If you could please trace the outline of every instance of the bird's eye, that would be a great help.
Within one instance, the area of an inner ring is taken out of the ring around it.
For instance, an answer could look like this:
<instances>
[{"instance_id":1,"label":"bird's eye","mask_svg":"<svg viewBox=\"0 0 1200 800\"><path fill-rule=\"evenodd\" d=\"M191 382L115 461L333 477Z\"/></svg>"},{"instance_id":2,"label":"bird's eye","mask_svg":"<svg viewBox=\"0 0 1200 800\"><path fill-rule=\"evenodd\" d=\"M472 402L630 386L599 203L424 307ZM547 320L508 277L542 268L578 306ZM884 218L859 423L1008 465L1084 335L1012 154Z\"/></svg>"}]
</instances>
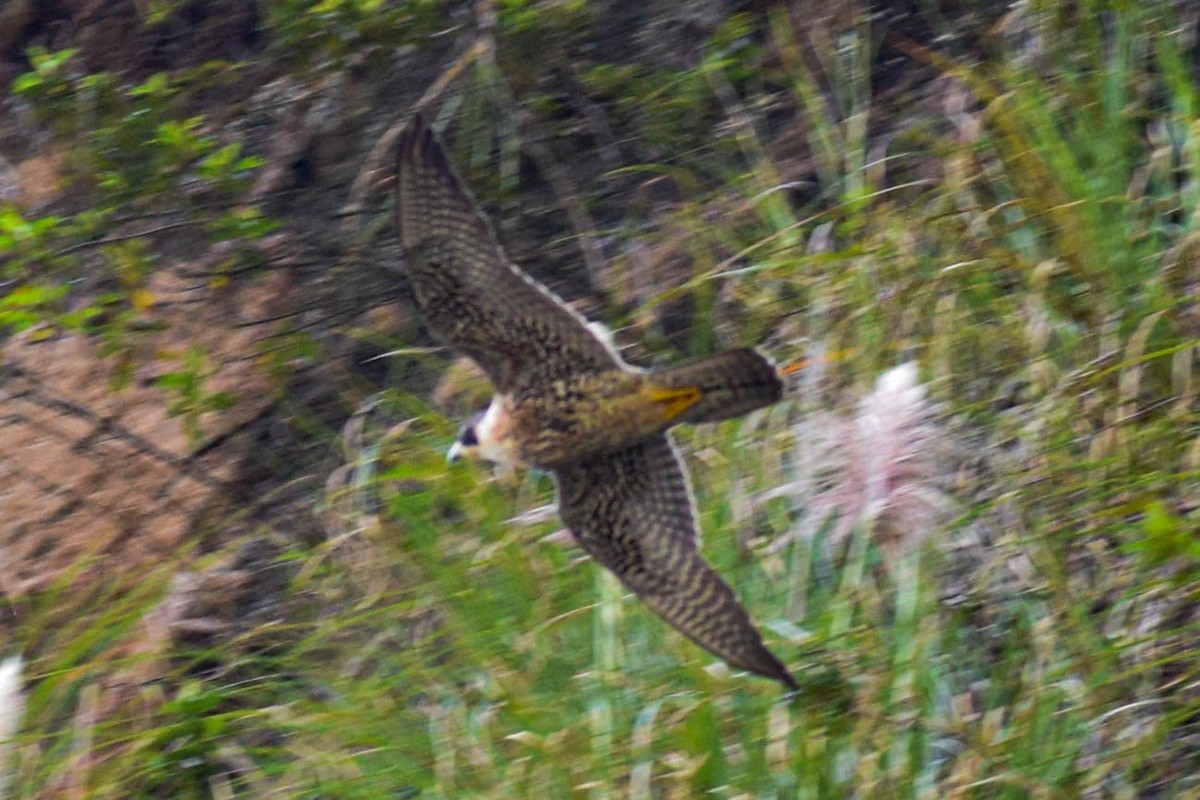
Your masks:
<instances>
[{"instance_id":1,"label":"bird's eye","mask_svg":"<svg viewBox=\"0 0 1200 800\"><path fill-rule=\"evenodd\" d=\"M474 426L464 428L460 436L460 443L464 446L472 447L474 446L478 446L479 442L477 436Z\"/></svg>"}]
</instances>

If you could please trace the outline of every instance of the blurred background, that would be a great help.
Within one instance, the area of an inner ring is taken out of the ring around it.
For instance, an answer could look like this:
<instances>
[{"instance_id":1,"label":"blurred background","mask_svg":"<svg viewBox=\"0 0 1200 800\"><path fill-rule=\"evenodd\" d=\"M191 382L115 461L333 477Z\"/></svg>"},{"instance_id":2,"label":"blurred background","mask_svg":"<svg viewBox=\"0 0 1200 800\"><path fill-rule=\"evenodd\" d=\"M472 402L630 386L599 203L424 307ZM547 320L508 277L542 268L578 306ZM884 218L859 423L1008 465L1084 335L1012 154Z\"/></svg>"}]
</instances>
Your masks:
<instances>
[{"instance_id":1,"label":"blurred background","mask_svg":"<svg viewBox=\"0 0 1200 800\"><path fill-rule=\"evenodd\" d=\"M2 0L0 13L0 659L0 798L483 798L1200 797L1200 237L1200 5L1185 0L1045 2L390 0ZM742 420L677 432L694 483L705 555L729 581L800 684L798 696L730 669L667 628L571 544L554 517L548 475L495 476L486 465L444 463L461 418L488 402L487 381L426 333L409 297L392 217L393 144L414 109L431 119L513 260L612 333L626 360L648 367L744 344L762 347L790 371L786 401Z\"/></svg>"}]
</instances>

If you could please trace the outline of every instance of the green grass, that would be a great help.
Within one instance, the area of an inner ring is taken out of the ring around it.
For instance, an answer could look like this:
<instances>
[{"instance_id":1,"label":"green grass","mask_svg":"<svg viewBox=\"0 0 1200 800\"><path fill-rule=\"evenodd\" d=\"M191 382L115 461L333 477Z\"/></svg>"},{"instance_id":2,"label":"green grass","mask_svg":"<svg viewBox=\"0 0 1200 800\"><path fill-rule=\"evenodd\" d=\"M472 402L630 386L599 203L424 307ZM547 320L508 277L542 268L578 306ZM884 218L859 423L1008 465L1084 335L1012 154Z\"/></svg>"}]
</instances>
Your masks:
<instances>
[{"instance_id":1,"label":"green grass","mask_svg":"<svg viewBox=\"0 0 1200 800\"><path fill-rule=\"evenodd\" d=\"M1172 26L1172 5L1085 3L1077 18L1032 15L1022 22L1039 35L1036 55L1009 43L984 64L912 49L963 102L960 117L886 105L899 120L885 144L873 139L884 101L870 96L871 26L835 41L804 33L786 14L729 23L696 68L669 82L604 63L580 72L627 133L672 162L628 166L610 178L667 174L688 191L647 243L686 256L691 273L639 310L612 316L658 360L676 357L654 313L684 294L697 301L687 348L693 353L761 341L782 361L825 352L783 405L745 420L679 434L695 484L706 556L733 585L803 688L792 700L767 681L734 673L666 627L574 548L546 538L559 524L513 519L554 499L551 479L534 473L498 481L484 466L444 464L456 423L403 392L390 393L393 416L413 422L390 438L372 430L353 486L323 500L345 534L313 548L283 541L275 557L292 575L276 618L189 646L177 640L153 663L136 649L140 621L169 593L173 564L150 569L138 585L76 596L69 580L13 608L31 690L15 761L11 796L381 798L860 798L1199 797L1200 564L1194 503L1200 492L1200 409L1197 398L1197 156L1195 49ZM896 557L862 524L843 541L828 524L806 537L805 499L787 490L820 409L850 414L882 370L915 357L952 447L933 478L955 503L925 544ZM779 113L806 133L816 184L793 191L777 150ZM471 135L507 154L506 192L517 178L507 115L493 124L467 89ZM504 24L527 38L529 4L514 3ZM340 26L359 26L362 4L335 3ZM1103 27L1082 20L1102 4L1110 13ZM493 87L508 68L502 58L483 78ZM112 681L131 674L134 689L114 696ZM298 21L289 30L299 43L312 33Z\"/></svg>"}]
</instances>

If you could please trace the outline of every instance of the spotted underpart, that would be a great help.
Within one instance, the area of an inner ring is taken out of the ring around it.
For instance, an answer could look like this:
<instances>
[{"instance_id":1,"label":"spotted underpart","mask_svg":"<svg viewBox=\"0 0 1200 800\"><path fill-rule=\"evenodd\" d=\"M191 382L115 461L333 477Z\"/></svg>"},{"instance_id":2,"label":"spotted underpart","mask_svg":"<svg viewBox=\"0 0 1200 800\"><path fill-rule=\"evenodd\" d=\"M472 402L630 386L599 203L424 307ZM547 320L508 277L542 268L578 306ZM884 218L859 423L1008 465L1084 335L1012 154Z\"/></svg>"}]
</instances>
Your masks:
<instances>
[{"instance_id":1,"label":"spotted underpart","mask_svg":"<svg viewBox=\"0 0 1200 800\"><path fill-rule=\"evenodd\" d=\"M433 132L416 116L398 144L397 219L412 291L431 330L479 363L498 392L486 412L466 425L450 454L473 455L501 463L520 463L553 470L559 490L559 512L584 549L673 627L729 663L796 688L793 678L769 649L732 590L704 560L698 549L696 517L685 472L666 431L675 424L719 421L777 402L784 388L774 364L753 349L739 349L650 373L624 364L603 334L507 260L478 206L454 172Z\"/></svg>"}]
</instances>

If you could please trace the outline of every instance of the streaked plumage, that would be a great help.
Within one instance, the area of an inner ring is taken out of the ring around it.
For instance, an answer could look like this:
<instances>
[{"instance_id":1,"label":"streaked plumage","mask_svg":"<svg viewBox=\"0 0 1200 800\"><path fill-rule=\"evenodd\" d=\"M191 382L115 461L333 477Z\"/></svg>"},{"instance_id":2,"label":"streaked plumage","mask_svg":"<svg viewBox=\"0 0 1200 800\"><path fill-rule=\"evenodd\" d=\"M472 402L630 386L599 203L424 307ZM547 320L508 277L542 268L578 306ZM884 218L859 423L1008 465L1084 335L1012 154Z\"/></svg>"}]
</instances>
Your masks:
<instances>
[{"instance_id":1,"label":"streaked plumage","mask_svg":"<svg viewBox=\"0 0 1200 800\"><path fill-rule=\"evenodd\" d=\"M699 554L695 515L686 474L666 431L675 424L725 420L780 400L783 386L775 367L755 350L741 349L650 373L625 364L606 339L563 302L508 261L482 212L455 174L433 132L417 116L400 139L397 168L397 221L414 295L431 330L479 363L498 392L486 412L468 425L452 453L472 453L500 463L520 463L554 471L559 491L559 513L585 550L676 629L731 664L797 687L787 670L767 648L735 594Z\"/></svg>"}]
</instances>

